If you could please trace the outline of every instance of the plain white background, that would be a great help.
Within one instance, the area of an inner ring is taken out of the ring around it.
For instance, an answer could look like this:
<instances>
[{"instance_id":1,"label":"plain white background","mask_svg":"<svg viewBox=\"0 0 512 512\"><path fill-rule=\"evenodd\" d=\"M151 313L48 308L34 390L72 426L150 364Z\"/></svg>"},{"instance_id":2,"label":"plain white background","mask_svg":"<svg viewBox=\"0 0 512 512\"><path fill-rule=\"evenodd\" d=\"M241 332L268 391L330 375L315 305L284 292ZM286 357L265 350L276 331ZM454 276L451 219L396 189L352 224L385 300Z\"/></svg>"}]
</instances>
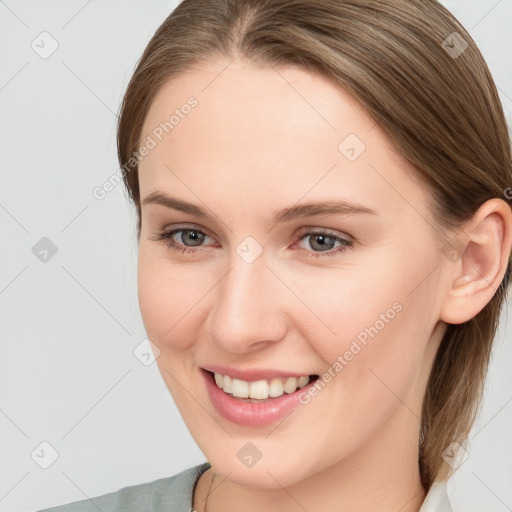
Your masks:
<instances>
[{"instance_id":1,"label":"plain white background","mask_svg":"<svg viewBox=\"0 0 512 512\"><path fill-rule=\"evenodd\" d=\"M135 217L120 184L100 201L92 193L116 172L115 122L120 100L139 56L157 27L177 4L171 1L97 0L40 1L0 0L0 136L1 152L0 223L3 240L0 263L0 512L27 512L103 494L127 486L171 475L206 460L187 430L159 374L156 364L146 366L133 353L145 337L136 296L136 266ZM509 305L497 335L482 412L472 432L469 455L447 487L455 512L504 512L512 510L512 377L512 342ZM512 123L512 0L445 0L445 5L457 16L477 42L492 71L510 123Z\"/></svg>"}]
</instances>

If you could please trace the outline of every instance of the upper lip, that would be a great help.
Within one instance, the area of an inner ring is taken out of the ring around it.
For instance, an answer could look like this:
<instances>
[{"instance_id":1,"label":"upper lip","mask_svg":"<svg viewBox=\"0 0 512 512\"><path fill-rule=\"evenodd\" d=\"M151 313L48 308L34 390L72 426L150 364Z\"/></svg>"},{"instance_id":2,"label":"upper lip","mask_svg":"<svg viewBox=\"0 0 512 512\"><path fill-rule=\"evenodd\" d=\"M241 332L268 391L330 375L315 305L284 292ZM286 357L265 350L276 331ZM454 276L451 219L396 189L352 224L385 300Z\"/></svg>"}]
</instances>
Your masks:
<instances>
[{"instance_id":1,"label":"upper lip","mask_svg":"<svg viewBox=\"0 0 512 512\"><path fill-rule=\"evenodd\" d=\"M290 372L286 370L272 369L248 368L235 368L217 365L209 365L208 367L204 366L202 368L207 371L214 372L250 382L260 380L269 380L278 377L295 377L308 376L313 374L306 372L302 373Z\"/></svg>"}]
</instances>

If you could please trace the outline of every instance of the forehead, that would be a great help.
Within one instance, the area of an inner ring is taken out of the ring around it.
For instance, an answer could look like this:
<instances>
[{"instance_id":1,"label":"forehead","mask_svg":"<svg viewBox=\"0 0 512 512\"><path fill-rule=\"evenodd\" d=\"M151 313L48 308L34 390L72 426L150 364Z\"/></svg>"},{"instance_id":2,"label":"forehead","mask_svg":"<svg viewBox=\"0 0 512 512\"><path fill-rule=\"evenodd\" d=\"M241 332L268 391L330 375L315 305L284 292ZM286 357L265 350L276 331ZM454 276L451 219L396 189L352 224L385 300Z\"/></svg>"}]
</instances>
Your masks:
<instances>
[{"instance_id":1,"label":"forehead","mask_svg":"<svg viewBox=\"0 0 512 512\"><path fill-rule=\"evenodd\" d=\"M392 198L388 207L396 211L411 208L410 203L427 201L426 190L418 182L406 160L399 155L381 128L361 104L331 79L298 67L264 68L245 63L226 61L210 61L197 65L163 85L154 99L145 120L140 143L152 138L157 144L139 164L140 195L177 185L175 176L185 177L190 185L205 190L233 187L241 193L272 187L276 197L285 190L298 201L307 192L312 200L337 190L346 196L366 197L373 205ZM192 199L190 192L183 189L188 198Z\"/></svg>"},{"instance_id":2,"label":"forehead","mask_svg":"<svg viewBox=\"0 0 512 512\"><path fill-rule=\"evenodd\" d=\"M295 65L277 68L256 66L249 63L219 60L203 62L167 81L157 92L146 117L142 132L148 132L185 104L191 96L197 100L203 123L207 115L212 121L222 119L222 123L216 126L222 131L236 126L237 130L249 128L257 122L265 122L266 132L274 132L284 125L290 130L306 132L310 130L323 135L328 131L341 133L348 127L354 128L362 138L376 124L368 112L354 98L331 79L318 73L312 73ZM179 130L174 130L170 137L179 136ZM381 137L377 130L371 137Z\"/></svg>"}]
</instances>

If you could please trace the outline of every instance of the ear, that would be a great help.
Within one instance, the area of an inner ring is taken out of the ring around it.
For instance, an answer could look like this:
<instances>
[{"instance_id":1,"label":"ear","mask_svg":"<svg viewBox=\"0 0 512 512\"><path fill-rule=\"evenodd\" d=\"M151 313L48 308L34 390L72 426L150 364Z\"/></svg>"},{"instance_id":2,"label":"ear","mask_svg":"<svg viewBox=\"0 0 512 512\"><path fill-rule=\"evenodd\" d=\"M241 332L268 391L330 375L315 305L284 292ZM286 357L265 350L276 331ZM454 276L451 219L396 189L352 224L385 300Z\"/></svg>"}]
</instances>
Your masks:
<instances>
[{"instance_id":1,"label":"ear","mask_svg":"<svg viewBox=\"0 0 512 512\"><path fill-rule=\"evenodd\" d=\"M440 312L440 320L450 324L459 324L471 319L481 311L493 297L505 275L511 252L512 240L512 209L503 199L493 198L484 203L465 226L443 246L443 253L450 267L450 284Z\"/></svg>"}]
</instances>

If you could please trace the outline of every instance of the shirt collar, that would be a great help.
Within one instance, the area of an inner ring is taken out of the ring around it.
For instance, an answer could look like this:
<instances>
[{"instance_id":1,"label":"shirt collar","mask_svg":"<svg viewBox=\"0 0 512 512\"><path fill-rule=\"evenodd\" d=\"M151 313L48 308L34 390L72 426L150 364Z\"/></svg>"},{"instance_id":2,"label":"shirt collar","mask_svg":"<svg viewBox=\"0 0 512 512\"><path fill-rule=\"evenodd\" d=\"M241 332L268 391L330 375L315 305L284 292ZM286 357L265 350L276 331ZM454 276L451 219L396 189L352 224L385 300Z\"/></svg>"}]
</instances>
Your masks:
<instances>
[{"instance_id":1,"label":"shirt collar","mask_svg":"<svg viewBox=\"0 0 512 512\"><path fill-rule=\"evenodd\" d=\"M431 486L419 511L420 512L453 512L453 511L447 492L447 481L435 480Z\"/></svg>"}]
</instances>

